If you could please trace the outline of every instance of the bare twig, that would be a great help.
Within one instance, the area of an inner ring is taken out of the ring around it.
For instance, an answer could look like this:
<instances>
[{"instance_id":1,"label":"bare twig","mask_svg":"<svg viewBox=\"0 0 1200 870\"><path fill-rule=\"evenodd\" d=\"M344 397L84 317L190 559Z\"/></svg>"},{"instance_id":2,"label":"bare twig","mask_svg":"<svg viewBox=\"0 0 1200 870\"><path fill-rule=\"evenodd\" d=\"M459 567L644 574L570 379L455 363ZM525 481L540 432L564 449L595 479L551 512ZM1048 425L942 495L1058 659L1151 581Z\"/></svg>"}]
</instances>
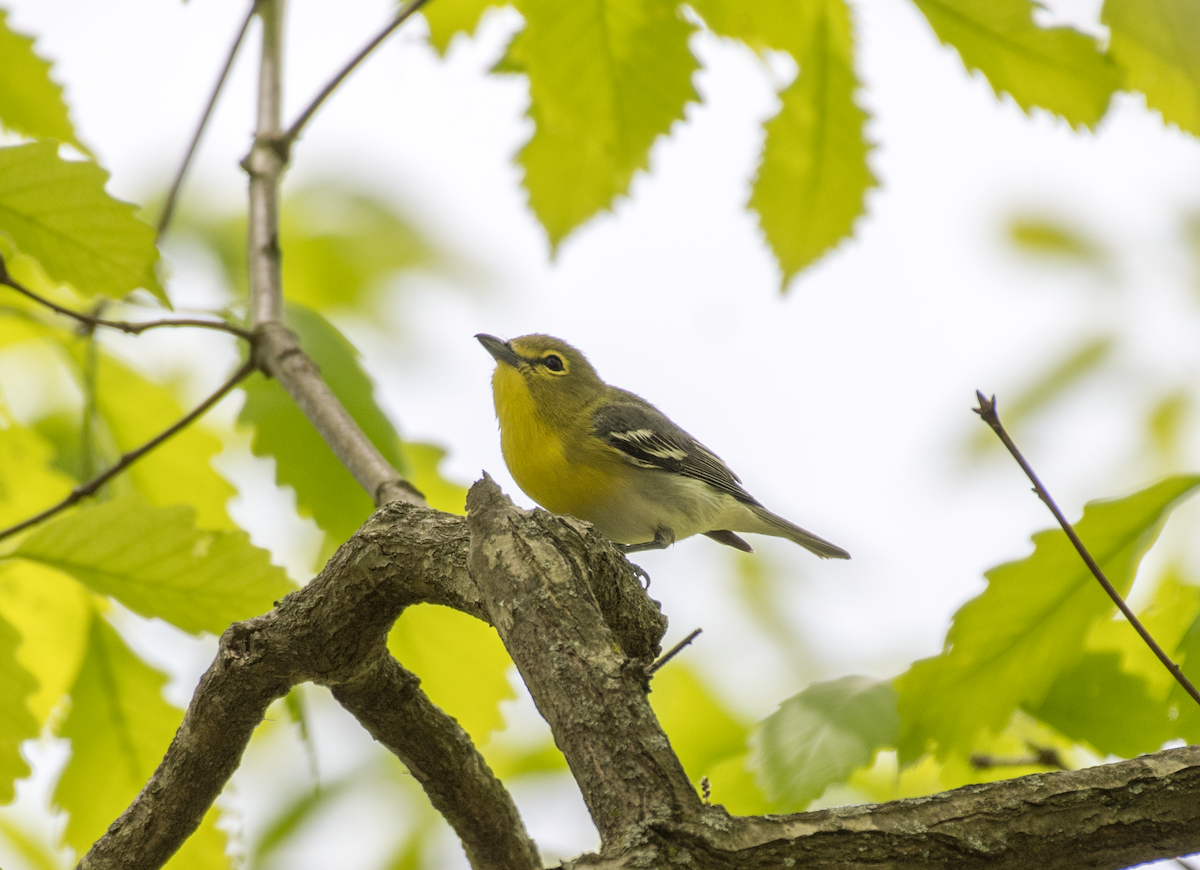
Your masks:
<instances>
[{"instance_id":1,"label":"bare twig","mask_svg":"<svg viewBox=\"0 0 1200 870\"><path fill-rule=\"evenodd\" d=\"M698 628L693 631L664 654L647 669L647 676L652 675L664 666L687 646L691 644L702 632L702 628Z\"/></svg>"},{"instance_id":2,"label":"bare twig","mask_svg":"<svg viewBox=\"0 0 1200 870\"><path fill-rule=\"evenodd\" d=\"M113 466L86 482L74 488L68 496L49 508L23 521L0 531L0 541L43 521L95 493L107 482L197 419L219 401L242 380L255 370L255 365L251 357L215 391L191 411L174 424L140 446L122 455Z\"/></svg>"},{"instance_id":3,"label":"bare twig","mask_svg":"<svg viewBox=\"0 0 1200 870\"><path fill-rule=\"evenodd\" d=\"M253 334L242 328L224 321L193 318L171 318L137 322L109 320L96 315L77 312L60 305L25 287L15 280L8 271L2 258L0 258L0 283L59 314L70 318L90 329L98 327L112 328L128 334L137 335L149 330L164 327L191 327L202 328L229 333L249 341L253 340Z\"/></svg>"},{"instance_id":4,"label":"bare twig","mask_svg":"<svg viewBox=\"0 0 1200 870\"><path fill-rule=\"evenodd\" d=\"M350 74L384 41L403 23L430 0L410 0L397 13L394 19L387 25L329 81L319 94L314 98L283 136L288 146L295 142L315 113Z\"/></svg>"},{"instance_id":5,"label":"bare twig","mask_svg":"<svg viewBox=\"0 0 1200 870\"><path fill-rule=\"evenodd\" d=\"M252 1L236 37L230 49L224 65L197 126L186 153L175 175L157 222L156 242L161 240L171 220L183 181L223 87L253 17L256 3Z\"/></svg>"},{"instance_id":6,"label":"bare twig","mask_svg":"<svg viewBox=\"0 0 1200 870\"><path fill-rule=\"evenodd\" d=\"M978 770L984 770L1002 767L1012 767L1043 766L1061 770L1069 769L1062 759L1057 749L1053 747L1039 747L1029 743L1029 748L1032 754L1027 757L1004 758L985 754L972 754L969 760L972 767Z\"/></svg>"},{"instance_id":7,"label":"bare twig","mask_svg":"<svg viewBox=\"0 0 1200 870\"><path fill-rule=\"evenodd\" d=\"M1145 628L1104 574L1048 492L1004 428L996 411L995 397L988 399L981 392L976 391L980 407L973 409L993 430L1021 467L1034 485L1034 491L1050 510L1093 575L1147 645L1192 699L1200 705L1200 693L1175 662L1168 656Z\"/></svg>"}]
</instances>

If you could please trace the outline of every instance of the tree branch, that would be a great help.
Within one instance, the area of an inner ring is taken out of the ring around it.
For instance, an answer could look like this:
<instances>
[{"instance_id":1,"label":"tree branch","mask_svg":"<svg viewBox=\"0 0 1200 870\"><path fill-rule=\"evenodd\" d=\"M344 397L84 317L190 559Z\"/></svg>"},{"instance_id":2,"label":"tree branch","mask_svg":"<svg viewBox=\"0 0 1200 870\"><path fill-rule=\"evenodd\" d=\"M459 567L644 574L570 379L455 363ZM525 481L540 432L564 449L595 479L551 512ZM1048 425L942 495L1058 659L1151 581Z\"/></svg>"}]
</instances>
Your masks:
<instances>
[{"instance_id":1,"label":"tree branch","mask_svg":"<svg viewBox=\"0 0 1200 870\"><path fill-rule=\"evenodd\" d=\"M979 407L974 410L992 429L1033 483L1035 492L1052 513L1092 574L1149 648L1193 700L1200 705L1200 692L1154 639L1122 597L1112 585L1083 543L1070 523L1049 494L1032 468L1003 426L996 411L994 395L991 399L985 398L981 391L977 391Z\"/></svg>"},{"instance_id":2,"label":"tree branch","mask_svg":"<svg viewBox=\"0 0 1200 870\"><path fill-rule=\"evenodd\" d=\"M144 456L195 421L220 400L255 369L253 361L248 359L215 391L177 422L142 445L122 455L115 464L100 474L74 488L69 495L56 504L27 519L0 531L1 540L39 523L62 511L96 492L105 484Z\"/></svg>"}]
</instances>

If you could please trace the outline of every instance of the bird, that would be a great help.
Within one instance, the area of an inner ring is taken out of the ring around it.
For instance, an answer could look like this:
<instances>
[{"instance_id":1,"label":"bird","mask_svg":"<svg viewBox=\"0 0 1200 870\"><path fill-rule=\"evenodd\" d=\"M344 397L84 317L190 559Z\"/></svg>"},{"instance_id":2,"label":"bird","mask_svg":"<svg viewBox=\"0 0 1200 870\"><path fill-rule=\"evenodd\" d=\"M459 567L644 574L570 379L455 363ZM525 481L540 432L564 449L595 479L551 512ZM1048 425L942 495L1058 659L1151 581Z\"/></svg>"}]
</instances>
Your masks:
<instances>
[{"instance_id":1,"label":"bird","mask_svg":"<svg viewBox=\"0 0 1200 870\"><path fill-rule=\"evenodd\" d=\"M789 539L822 558L849 559L849 552L769 511L742 486L740 479L720 458L642 397L605 383L581 351L559 338L535 333L506 341L482 332L475 337L496 361L492 385L504 459L515 481L526 494L546 510L585 519L626 553L663 549L696 533L747 553L754 550L738 533L754 533Z\"/></svg>"}]
</instances>

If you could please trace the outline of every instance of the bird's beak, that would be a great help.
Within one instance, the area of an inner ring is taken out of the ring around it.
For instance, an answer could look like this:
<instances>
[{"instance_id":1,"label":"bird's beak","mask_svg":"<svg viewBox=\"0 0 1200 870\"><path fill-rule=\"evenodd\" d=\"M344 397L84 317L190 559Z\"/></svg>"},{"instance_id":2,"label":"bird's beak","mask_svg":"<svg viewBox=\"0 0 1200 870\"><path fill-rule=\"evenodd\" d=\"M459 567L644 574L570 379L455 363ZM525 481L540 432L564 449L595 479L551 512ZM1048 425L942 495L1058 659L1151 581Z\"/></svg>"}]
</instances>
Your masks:
<instances>
[{"instance_id":1,"label":"bird's beak","mask_svg":"<svg viewBox=\"0 0 1200 870\"><path fill-rule=\"evenodd\" d=\"M525 363L522 359L512 348L509 343L491 335L482 333L475 336L487 351L494 357L497 362L507 364L515 368L519 368Z\"/></svg>"}]
</instances>

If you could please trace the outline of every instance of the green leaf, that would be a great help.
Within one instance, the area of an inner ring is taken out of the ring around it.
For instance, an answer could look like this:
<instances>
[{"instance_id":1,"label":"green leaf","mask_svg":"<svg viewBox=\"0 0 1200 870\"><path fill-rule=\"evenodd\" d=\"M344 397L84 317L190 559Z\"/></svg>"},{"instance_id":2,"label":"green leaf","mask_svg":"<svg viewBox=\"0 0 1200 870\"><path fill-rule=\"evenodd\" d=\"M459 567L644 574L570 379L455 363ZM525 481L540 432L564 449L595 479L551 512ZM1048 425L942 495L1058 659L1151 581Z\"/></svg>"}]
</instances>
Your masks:
<instances>
[{"instance_id":1,"label":"green leaf","mask_svg":"<svg viewBox=\"0 0 1200 870\"><path fill-rule=\"evenodd\" d=\"M57 145L50 141L0 148L0 230L20 251L36 259L52 280L67 282L86 296L103 295L117 299L140 287L149 291L166 304L167 298L154 272L159 257L153 228L136 217L137 207L110 197L104 188L109 175L93 162L63 161L57 154Z\"/></svg>"},{"instance_id":2,"label":"green leaf","mask_svg":"<svg viewBox=\"0 0 1200 870\"><path fill-rule=\"evenodd\" d=\"M1104 266L1108 259L1108 255L1102 244L1088 237L1087 233L1078 227L1073 227L1060 220L1044 216L1027 214L1014 216L1007 226L1008 239L1018 249L1027 254L1059 258L1092 266Z\"/></svg>"},{"instance_id":3,"label":"green leaf","mask_svg":"<svg viewBox=\"0 0 1200 870\"><path fill-rule=\"evenodd\" d=\"M701 776L708 775L717 764L731 757L743 755L746 751L748 730L686 666L675 662L655 674L652 693L649 697L657 717L670 740L672 747L693 782L698 782Z\"/></svg>"},{"instance_id":4,"label":"green leaf","mask_svg":"<svg viewBox=\"0 0 1200 870\"><path fill-rule=\"evenodd\" d=\"M372 497L361 488L277 381L255 375L243 383L247 399L238 417L239 423L253 426L251 449L255 455L275 458L277 484L294 488L300 514L312 517L327 534L327 544L340 545L356 531L375 508ZM403 473L398 434L374 398L374 385L360 364L357 351L343 335L322 316L298 304L287 304L286 323L299 335L303 349L316 361L327 384L384 457Z\"/></svg>"},{"instance_id":5,"label":"green leaf","mask_svg":"<svg viewBox=\"0 0 1200 870\"><path fill-rule=\"evenodd\" d=\"M51 445L33 429L13 425L6 429L0 429L0 529L22 521L59 501L69 493L73 484L70 478L53 468L54 451Z\"/></svg>"},{"instance_id":6,"label":"green leaf","mask_svg":"<svg viewBox=\"0 0 1200 870\"><path fill-rule=\"evenodd\" d=\"M748 205L758 213L762 229L783 273L783 284L851 234L854 222L863 212L866 191L876 183L866 163L868 148L862 131L867 116L853 101L859 85L854 72L854 43L849 11L844 0L816 0L812 3L781 0L750 4L729 0L703 0L693 5L715 33L740 40L760 53L770 50L787 52L799 66L799 76L782 92L780 112L765 124L766 142Z\"/></svg>"},{"instance_id":7,"label":"green leaf","mask_svg":"<svg viewBox=\"0 0 1200 870\"><path fill-rule=\"evenodd\" d=\"M492 732L504 726L500 703L516 696L507 678L511 660L494 629L474 618L445 607L427 605L407 608L392 628L388 641L389 649L400 663L420 677L423 689L433 702L456 718L477 743L485 743Z\"/></svg>"},{"instance_id":8,"label":"green leaf","mask_svg":"<svg viewBox=\"0 0 1200 870\"><path fill-rule=\"evenodd\" d=\"M683 120L685 104L699 99L690 80L699 67L686 44L694 28L681 18L674 0L583 0L567 3L550 0L520 0L518 6L527 27L515 37L496 71L527 73L529 81L534 136L518 155L531 208L547 232L553 249L573 230L627 192L635 171L647 169L650 146L677 121Z\"/></svg>"},{"instance_id":9,"label":"green leaf","mask_svg":"<svg viewBox=\"0 0 1200 870\"><path fill-rule=\"evenodd\" d=\"M1088 743L1102 755L1112 754L1128 758L1159 750L1175 733L1168 714L1167 704L1150 696L1146 680L1122 670L1118 652L1086 653L1076 666L1059 674L1040 704L1027 706L1027 711L1073 740Z\"/></svg>"},{"instance_id":10,"label":"green leaf","mask_svg":"<svg viewBox=\"0 0 1200 870\"><path fill-rule=\"evenodd\" d=\"M896 680L901 718L900 750L902 761L915 760L934 742L940 759L955 751L965 756L982 728L998 734L1019 705L1039 706L1059 675L1081 661L1088 631L1114 608L1061 530L1054 530L1034 534L1035 551L1023 560L998 566L985 573L989 587L955 614L942 655L917 662ZM1199 476L1174 476L1124 498L1089 503L1075 529L1114 587L1123 595L1128 591L1142 556L1153 543L1171 509L1200 484Z\"/></svg>"},{"instance_id":11,"label":"green leaf","mask_svg":"<svg viewBox=\"0 0 1200 870\"><path fill-rule=\"evenodd\" d=\"M226 505L237 491L211 465L212 459L224 449L221 440L199 423L193 423L133 464L124 474L137 490L158 507L184 502L196 510L199 524L207 528L231 530L237 528L226 511ZM139 447L179 420L186 413L168 389L155 383L102 351L98 356L96 379L96 405L117 449L123 452ZM82 367L82 348L78 348L79 361Z\"/></svg>"},{"instance_id":12,"label":"green leaf","mask_svg":"<svg viewBox=\"0 0 1200 870\"><path fill-rule=\"evenodd\" d=\"M440 464L447 451L435 445L415 442L404 442L403 451L409 470L408 480L423 493L430 507L447 512L466 515L465 503L467 488L457 483L446 480L439 471Z\"/></svg>"},{"instance_id":13,"label":"green leaf","mask_svg":"<svg viewBox=\"0 0 1200 870\"><path fill-rule=\"evenodd\" d=\"M1110 30L1110 53L1125 70L1125 87L1145 93L1147 105L1162 112L1164 120L1194 135L1200 135L1200 7L1192 0L1105 0L1100 19Z\"/></svg>"},{"instance_id":14,"label":"green leaf","mask_svg":"<svg viewBox=\"0 0 1200 870\"><path fill-rule=\"evenodd\" d=\"M21 743L38 735L39 725L29 709L28 701L37 689L36 679L17 661L17 649L21 639L17 630L0 614L0 686L4 686L4 691L0 693L0 804L10 803L15 797L15 781L28 775L32 771L20 752Z\"/></svg>"},{"instance_id":15,"label":"green leaf","mask_svg":"<svg viewBox=\"0 0 1200 870\"><path fill-rule=\"evenodd\" d=\"M820 796L830 784L842 782L855 770L871 763L877 751L895 745L899 726L895 693L890 683L860 676L848 676L836 680L814 684L781 704L778 710L763 721L751 739L753 767L757 770L759 783L769 798L801 806Z\"/></svg>"},{"instance_id":16,"label":"green leaf","mask_svg":"<svg viewBox=\"0 0 1200 870\"><path fill-rule=\"evenodd\" d=\"M429 25L429 42L443 58L448 51L453 37L460 33L469 37L473 35L486 11L490 8L500 8L509 4L496 0L439 0L422 8L422 13Z\"/></svg>"},{"instance_id":17,"label":"green leaf","mask_svg":"<svg viewBox=\"0 0 1200 870\"><path fill-rule=\"evenodd\" d=\"M71 710L62 728L62 736L71 741L71 755L54 793L54 803L69 813L65 834L66 842L82 855L139 792L161 760L183 715L164 701L161 692L168 678L136 657L103 618L95 614L90 625L86 658L71 692Z\"/></svg>"},{"instance_id":18,"label":"green leaf","mask_svg":"<svg viewBox=\"0 0 1200 870\"><path fill-rule=\"evenodd\" d=\"M79 142L69 118L61 87L50 76L51 64L35 54L33 38L16 33L7 26L7 11L0 9L0 124L16 134L33 139L47 138L70 144L82 152L88 153L86 148Z\"/></svg>"},{"instance_id":19,"label":"green leaf","mask_svg":"<svg viewBox=\"0 0 1200 870\"><path fill-rule=\"evenodd\" d=\"M981 71L997 94L1008 93L1026 113L1036 106L1061 116L1071 124L1093 127L1106 113L1112 94L1121 84L1121 70L1099 50L1094 38L1067 27L1041 28L1033 20L1034 3L1029 0L914 0L942 43L955 47L967 69Z\"/></svg>"},{"instance_id":20,"label":"green leaf","mask_svg":"<svg viewBox=\"0 0 1200 870\"><path fill-rule=\"evenodd\" d=\"M159 617L186 631L220 634L230 623L271 610L273 603L293 588L282 569L271 564L268 552L252 545L246 532L214 532L196 528L192 509L181 505L156 509L133 493L110 501L87 505L38 529L14 551L13 556L46 565L68 574L98 594L110 595L135 612L148 617Z\"/></svg>"}]
</instances>

